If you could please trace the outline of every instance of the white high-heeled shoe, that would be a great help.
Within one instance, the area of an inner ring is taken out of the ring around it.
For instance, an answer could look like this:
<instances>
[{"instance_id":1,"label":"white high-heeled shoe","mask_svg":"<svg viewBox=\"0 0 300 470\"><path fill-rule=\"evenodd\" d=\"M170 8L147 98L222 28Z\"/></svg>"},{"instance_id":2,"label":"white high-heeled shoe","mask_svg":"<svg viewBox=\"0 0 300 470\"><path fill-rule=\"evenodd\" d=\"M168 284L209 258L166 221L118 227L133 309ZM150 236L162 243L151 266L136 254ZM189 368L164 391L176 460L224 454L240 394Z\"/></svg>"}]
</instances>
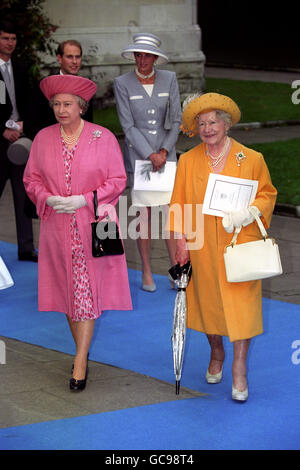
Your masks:
<instances>
[{"instance_id":1,"label":"white high-heeled shoe","mask_svg":"<svg viewBox=\"0 0 300 470\"><path fill-rule=\"evenodd\" d=\"M219 383L222 379L222 378L223 366L221 370L219 373L215 374L210 374L207 368L206 375L206 379L207 383L211 384L215 384Z\"/></svg>"},{"instance_id":2,"label":"white high-heeled shoe","mask_svg":"<svg viewBox=\"0 0 300 470\"><path fill-rule=\"evenodd\" d=\"M148 285L142 284L142 290L149 292L155 292L157 288L155 283L154 283L150 285Z\"/></svg>"},{"instance_id":3,"label":"white high-heeled shoe","mask_svg":"<svg viewBox=\"0 0 300 470\"><path fill-rule=\"evenodd\" d=\"M248 398L248 387L246 387L246 389L242 391L241 391L237 389L232 385L232 399L238 401L242 401L242 402L247 400Z\"/></svg>"}]
</instances>

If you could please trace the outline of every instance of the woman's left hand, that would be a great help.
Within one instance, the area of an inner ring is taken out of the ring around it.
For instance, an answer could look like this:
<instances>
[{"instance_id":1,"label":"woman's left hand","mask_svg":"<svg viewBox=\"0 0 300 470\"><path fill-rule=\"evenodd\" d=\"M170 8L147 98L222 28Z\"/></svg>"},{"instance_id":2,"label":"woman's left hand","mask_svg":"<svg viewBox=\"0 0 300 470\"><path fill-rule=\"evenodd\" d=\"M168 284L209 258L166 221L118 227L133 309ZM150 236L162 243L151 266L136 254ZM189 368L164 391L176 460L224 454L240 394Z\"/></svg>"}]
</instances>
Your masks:
<instances>
[{"instance_id":1,"label":"woman's left hand","mask_svg":"<svg viewBox=\"0 0 300 470\"><path fill-rule=\"evenodd\" d=\"M167 151L163 149L161 149L159 153L154 153L150 155L149 159L151 160L153 167L153 171L157 171L161 169L165 164L166 163Z\"/></svg>"},{"instance_id":2,"label":"woman's left hand","mask_svg":"<svg viewBox=\"0 0 300 470\"><path fill-rule=\"evenodd\" d=\"M253 222L255 219L254 217L247 208L234 212L231 212L227 214L223 217L222 222L224 229L229 233L233 233L234 229L239 227L246 226ZM254 206L250 206L254 209L259 217L260 213L259 209Z\"/></svg>"},{"instance_id":3,"label":"woman's left hand","mask_svg":"<svg viewBox=\"0 0 300 470\"><path fill-rule=\"evenodd\" d=\"M161 163L162 162L159 169L163 167L166 163L167 159L167 155L168 153L165 149L161 149L159 152L159 155L161 159Z\"/></svg>"},{"instance_id":4,"label":"woman's left hand","mask_svg":"<svg viewBox=\"0 0 300 470\"><path fill-rule=\"evenodd\" d=\"M152 163L153 169L154 172L159 170L165 164L166 160L163 156L158 153L152 153L149 158Z\"/></svg>"}]
</instances>

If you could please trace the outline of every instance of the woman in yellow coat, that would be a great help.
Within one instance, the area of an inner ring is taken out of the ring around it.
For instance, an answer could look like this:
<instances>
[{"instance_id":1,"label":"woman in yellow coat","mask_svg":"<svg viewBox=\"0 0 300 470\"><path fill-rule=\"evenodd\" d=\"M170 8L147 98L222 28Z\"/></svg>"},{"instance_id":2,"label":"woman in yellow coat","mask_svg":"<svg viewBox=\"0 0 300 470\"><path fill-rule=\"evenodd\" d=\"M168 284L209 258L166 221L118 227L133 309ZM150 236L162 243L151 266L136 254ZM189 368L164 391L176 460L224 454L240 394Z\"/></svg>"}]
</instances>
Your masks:
<instances>
[{"instance_id":1,"label":"woman in yellow coat","mask_svg":"<svg viewBox=\"0 0 300 470\"><path fill-rule=\"evenodd\" d=\"M183 235L177 240L176 261L182 265L190 259L193 271L191 280L187 289L188 327L206 333L211 349L210 361L206 374L207 383L217 383L221 381L223 364L225 356L222 336L228 336L233 345L233 356L232 373L233 377L232 398L241 401L247 400L248 392L246 358L251 337L263 333L261 280L238 283L227 283L223 256L225 247L230 244L235 228L242 227L237 243L243 243L262 238L253 216L247 208L239 211L226 214L223 218L201 213L209 176L211 172L233 177L258 180L258 188L255 198L251 204L267 228L270 222L275 203L277 191L272 184L269 172L262 155L244 146L228 137L227 133L231 125L237 123L240 118L240 111L235 102L228 97L215 93L208 93L201 95L194 95L185 101L182 119L182 130L192 137L198 131L202 142L180 157L172 196L169 229ZM188 231L196 233L196 239L192 239Z\"/></svg>"}]
</instances>

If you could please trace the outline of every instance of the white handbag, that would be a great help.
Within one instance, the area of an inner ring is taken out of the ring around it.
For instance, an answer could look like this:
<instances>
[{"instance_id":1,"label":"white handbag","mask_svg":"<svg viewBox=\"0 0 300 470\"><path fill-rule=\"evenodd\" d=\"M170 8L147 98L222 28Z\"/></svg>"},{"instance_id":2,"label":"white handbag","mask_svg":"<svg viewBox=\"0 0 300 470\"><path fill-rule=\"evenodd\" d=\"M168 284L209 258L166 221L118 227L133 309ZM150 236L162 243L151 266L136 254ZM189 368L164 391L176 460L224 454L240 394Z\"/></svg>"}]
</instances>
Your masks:
<instances>
[{"instance_id":1,"label":"white handbag","mask_svg":"<svg viewBox=\"0 0 300 470\"><path fill-rule=\"evenodd\" d=\"M0 290L8 288L14 285L14 282L3 260L1 256L0 257Z\"/></svg>"},{"instance_id":2,"label":"white handbag","mask_svg":"<svg viewBox=\"0 0 300 470\"><path fill-rule=\"evenodd\" d=\"M262 240L255 241L241 244L236 244L237 238L240 228L236 229L230 245L226 246L224 256L226 274L228 282L242 282L267 278L282 274L282 268L279 250L277 243L273 238L269 238L264 226L259 217L253 210L252 212L251 205L248 209L255 218L261 232Z\"/></svg>"}]
</instances>

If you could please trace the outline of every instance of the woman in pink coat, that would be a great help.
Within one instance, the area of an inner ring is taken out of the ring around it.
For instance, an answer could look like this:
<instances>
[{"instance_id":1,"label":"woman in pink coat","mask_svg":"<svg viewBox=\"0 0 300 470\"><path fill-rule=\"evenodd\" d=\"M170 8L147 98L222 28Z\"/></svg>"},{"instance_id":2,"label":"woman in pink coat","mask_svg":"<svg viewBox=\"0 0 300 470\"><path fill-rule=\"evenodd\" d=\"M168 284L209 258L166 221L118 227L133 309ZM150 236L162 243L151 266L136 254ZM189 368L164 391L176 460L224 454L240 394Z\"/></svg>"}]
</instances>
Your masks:
<instances>
[{"instance_id":1,"label":"woman in pink coat","mask_svg":"<svg viewBox=\"0 0 300 470\"><path fill-rule=\"evenodd\" d=\"M65 313L76 345L76 353L70 385L70 390L83 390L86 384L88 352L93 333L95 320L100 316L103 310L128 310L132 309L125 255L108 256L97 258L92 257L91 223L94 219L93 191L97 190L98 207L99 214L105 215L103 207L117 220L114 208L126 185L126 175L120 148L114 135L105 128L82 120L81 115L87 108L87 104L96 91L96 85L86 78L70 75L54 75L41 80L42 91L51 104L58 123L40 131L34 140L24 175L24 182L27 193L36 206L41 222L40 227L38 277L38 303L40 311L57 311Z\"/></svg>"}]
</instances>

